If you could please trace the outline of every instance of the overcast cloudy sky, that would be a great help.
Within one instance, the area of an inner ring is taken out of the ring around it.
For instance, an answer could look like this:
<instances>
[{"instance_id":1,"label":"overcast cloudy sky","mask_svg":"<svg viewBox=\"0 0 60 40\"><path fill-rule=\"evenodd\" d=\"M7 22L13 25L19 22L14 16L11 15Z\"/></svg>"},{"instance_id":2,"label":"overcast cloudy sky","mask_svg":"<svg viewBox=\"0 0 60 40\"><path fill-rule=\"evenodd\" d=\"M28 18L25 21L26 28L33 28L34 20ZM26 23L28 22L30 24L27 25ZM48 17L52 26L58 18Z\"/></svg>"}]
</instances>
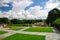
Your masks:
<instances>
[{"instance_id":1,"label":"overcast cloudy sky","mask_svg":"<svg viewBox=\"0 0 60 40\"><path fill-rule=\"evenodd\" d=\"M60 0L0 0L0 17L6 17L10 19L15 19L13 18L20 19L46 19L49 11L53 9L53 8L57 8L60 9Z\"/></svg>"}]
</instances>

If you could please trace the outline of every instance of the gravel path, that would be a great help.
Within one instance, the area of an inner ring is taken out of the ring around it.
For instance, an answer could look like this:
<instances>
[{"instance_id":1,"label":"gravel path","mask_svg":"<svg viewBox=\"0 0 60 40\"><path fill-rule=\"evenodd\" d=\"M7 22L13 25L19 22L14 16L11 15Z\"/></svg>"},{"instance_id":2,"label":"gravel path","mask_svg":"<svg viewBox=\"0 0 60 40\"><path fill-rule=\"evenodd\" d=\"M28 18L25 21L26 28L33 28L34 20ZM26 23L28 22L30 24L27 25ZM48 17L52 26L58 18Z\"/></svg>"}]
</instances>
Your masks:
<instances>
[{"instance_id":1,"label":"gravel path","mask_svg":"<svg viewBox=\"0 0 60 40\"><path fill-rule=\"evenodd\" d=\"M7 28L3 29L5 28L0 28L0 30L5 31L9 32L8 33L0 35L0 40L7 37L16 33L28 34L35 35L45 35L46 36L46 40L59 40L60 36L60 34L55 33L51 33L39 32L27 32L23 30L25 30L29 28L30 27L26 27L18 31L11 30L5 29Z\"/></svg>"}]
</instances>

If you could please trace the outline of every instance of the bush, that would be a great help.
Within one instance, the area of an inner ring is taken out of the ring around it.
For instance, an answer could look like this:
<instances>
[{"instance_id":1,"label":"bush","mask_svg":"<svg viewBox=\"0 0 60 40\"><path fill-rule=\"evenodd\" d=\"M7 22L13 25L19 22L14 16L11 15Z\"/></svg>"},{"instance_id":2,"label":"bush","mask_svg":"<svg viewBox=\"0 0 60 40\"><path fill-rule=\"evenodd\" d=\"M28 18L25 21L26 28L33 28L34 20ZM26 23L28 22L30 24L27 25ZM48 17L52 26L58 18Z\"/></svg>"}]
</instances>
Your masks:
<instances>
[{"instance_id":1,"label":"bush","mask_svg":"<svg viewBox=\"0 0 60 40\"><path fill-rule=\"evenodd\" d=\"M20 26L18 27L23 26L29 27L27 26L33 26L30 24L8 24L8 26Z\"/></svg>"},{"instance_id":2,"label":"bush","mask_svg":"<svg viewBox=\"0 0 60 40\"><path fill-rule=\"evenodd\" d=\"M56 19L54 22L56 28L60 31L60 19Z\"/></svg>"},{"instance_id":3,"label":"bush","mask_svg":"<svg viewBox=\"0 0 60 40\"><path fill-rule=\"evenodd\" d=\"M60 25L60 19L56 19L54 22L54 24Z\"/></svg>"},{"instance_id":4,"label":"bush","mask_svg":"<svg viewBox=\"0 0 60 40\"><path fill-rule=\"evenodd\" d=\"M6 24L9 26L22 26L19 24Z\"/></svg>"}]
</instances>

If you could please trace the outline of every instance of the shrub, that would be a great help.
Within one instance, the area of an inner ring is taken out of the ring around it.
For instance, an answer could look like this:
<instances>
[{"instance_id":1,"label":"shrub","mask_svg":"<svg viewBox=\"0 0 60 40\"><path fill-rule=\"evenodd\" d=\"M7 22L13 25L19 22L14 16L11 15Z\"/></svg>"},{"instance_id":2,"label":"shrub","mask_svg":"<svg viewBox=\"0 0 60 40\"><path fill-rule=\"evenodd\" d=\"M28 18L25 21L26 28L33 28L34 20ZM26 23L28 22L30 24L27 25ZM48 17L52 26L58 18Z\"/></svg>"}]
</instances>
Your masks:
<instances>
[{"instance_id":1,"label":"shrub","mask_svg":"<svg viewBox=\"0 0 60 40\"><path fill-rule=\"evenodd\" d=\"M60 19L56 19L54 22L56 28L60 31Z\"/></svg>"},{"instance_id":2,"label":"shrub","mask_svg":"<svg viewBox=\"0 0 60 40\"><path fill-rule=\"evenodd\" d=\"M18 27L23 26L29 27L27 26L33 26L30 24L8 24L8 26L20 26Z\"/></svg>"}]
</instances>

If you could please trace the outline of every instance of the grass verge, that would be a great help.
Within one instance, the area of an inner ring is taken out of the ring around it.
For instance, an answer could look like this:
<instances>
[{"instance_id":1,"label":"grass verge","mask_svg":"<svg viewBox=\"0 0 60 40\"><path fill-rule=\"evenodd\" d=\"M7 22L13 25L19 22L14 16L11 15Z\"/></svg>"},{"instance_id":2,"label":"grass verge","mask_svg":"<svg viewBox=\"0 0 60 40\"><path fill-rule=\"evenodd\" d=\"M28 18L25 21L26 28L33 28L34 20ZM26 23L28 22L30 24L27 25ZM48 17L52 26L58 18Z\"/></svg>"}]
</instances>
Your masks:
<instances>
[{"instance_id":1,"label":"grass verge","mask_svg":"<svg viewBox=\"0 0 60 40\"><path fill-rule=\"evenodd\" d=\"M15 34L3 39L1 40L45 40L45 36L41 35L34 35L22 34L17 34L19 33Z\"/></svg>"},{"instance_id":2,"label":"grass verge","mask_svg":"<svg viewBox=\"0 0 60 40\"><path fill-rule=\"evenodd\" d=\"M19 30L23 28L16 26L15 26L11 26L13 27L8 30Z\"/></svg>"},{"instance_id":3,"label":"grass verge","mask_svg":"<svg viewBox=\"0 0 60 40\"><path fill-rule=\"evenodd\" d=\"M0 35L6 33L8 32L2 31L0 31Z\"/></svg>"},{"instance_id":4,"label":"grass verge","mask_svg":"<svg viewBox=\"0 0 60 40\"><path fill-rule=\"evenodd\" d=\"M24 31L36 32L53 32L53 28L49 27L31 27L28 29Z\"/></svg>"}]
</instances>

